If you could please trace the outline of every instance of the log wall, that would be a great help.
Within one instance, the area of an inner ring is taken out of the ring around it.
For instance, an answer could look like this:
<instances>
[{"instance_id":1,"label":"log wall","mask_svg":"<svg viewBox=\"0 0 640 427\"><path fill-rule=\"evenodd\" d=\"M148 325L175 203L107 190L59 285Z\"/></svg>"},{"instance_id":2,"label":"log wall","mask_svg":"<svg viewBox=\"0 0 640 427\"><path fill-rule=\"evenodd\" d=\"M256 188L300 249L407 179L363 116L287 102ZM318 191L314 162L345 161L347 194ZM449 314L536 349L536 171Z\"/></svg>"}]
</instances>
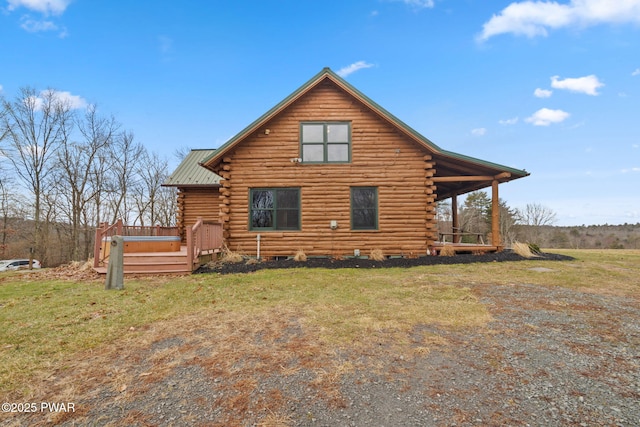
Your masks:
<instances>
[{"instance_id":1,"label":"log wall","mask_svg":"<svg viewBox=\"0 0 640 427\"><path fill-rule=\"evenodd\" d=\"M330 82L326 82L312 89L285 110L243 141L224 158L218 169L222 179L219 203L225 238L230 249L252 255L257 255L256 235L261 234L261 255L265 257L290 256L300 249L308 255L352 256L356 248L365 256L373 249L380 249L387 255L419 256L424 254L433 242L436 228L435 201L436 187L430 179L435 173L435 163L427 151L381 119L364 105L339 89ZM258 187L299 187L301 192L301 231L249 231L249 189ZM300 157L299 132L299 121L350 121L352 135L351 164L302 164L290 161ZM378 188L378 231L351 231L350 190L351 186L373 186ZM338 221L338 229L331 231L330 220Z\"/></svg>"},{"instance_id":2,"label":"log wall","mask_svg":"<svg viewBox=\"0 0 640 427\"><path fill-rule=\"evenodd\" d=\"M206 221L219 221L220 216L219 207L219 191L218 187L201 188L187 187L178 189L177 203L178 207L177 220L177 224L180 230L182 240L185 241L185 228L193 226L196 222L198 217L202 217Z\"/></svg>"}]
</instances>

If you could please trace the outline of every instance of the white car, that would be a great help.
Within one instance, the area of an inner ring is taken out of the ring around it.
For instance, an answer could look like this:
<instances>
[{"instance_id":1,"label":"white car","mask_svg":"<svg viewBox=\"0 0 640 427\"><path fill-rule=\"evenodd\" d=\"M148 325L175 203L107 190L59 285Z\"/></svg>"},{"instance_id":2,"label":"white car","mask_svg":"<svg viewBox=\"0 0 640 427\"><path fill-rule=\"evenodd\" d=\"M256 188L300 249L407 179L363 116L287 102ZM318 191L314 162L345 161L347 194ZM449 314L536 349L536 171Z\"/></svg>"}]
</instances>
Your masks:
<instances>
[{"instance_id":1,"label":"white car","mask_svg":"<svg viewBox=\"0 0 640 427\"><path fill-rule=\"evenodd\" d=\"M29 269L29 259L14 259L12 260L6 260L0 261L0 272L5 271L12 271L22 269ZM34 259L32 264L32 268L36 269L42 267L39 261Z\"/></svg>"}]
</instances>

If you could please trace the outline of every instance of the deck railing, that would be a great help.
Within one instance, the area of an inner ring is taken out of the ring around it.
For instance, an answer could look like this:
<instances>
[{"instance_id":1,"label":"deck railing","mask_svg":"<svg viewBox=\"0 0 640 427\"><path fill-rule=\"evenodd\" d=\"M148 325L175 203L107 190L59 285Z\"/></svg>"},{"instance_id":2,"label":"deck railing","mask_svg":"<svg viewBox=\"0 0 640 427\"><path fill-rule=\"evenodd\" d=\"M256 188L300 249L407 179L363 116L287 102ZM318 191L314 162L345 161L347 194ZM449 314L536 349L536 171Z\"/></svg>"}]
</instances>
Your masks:
<instances>
[{"instance_id":1,"label":"deck railing","mask_svg":"<svg viewBox=\"0 0 640 427\"><path fill-rule=\"evenodd\" d=\"M116 235L125 236L179 236L179 227L147 226L128 226L123 224L122 220L118 220L117 222L111 225L102 222L96 230L94 246L94 268L103 265L108 258L108 251L103 250L103 242L110 240L110 238Z\"/></svg>"},{"instance_id":2,"label":"deck railing","mask_svg":"<svg viewBox=\"0 0 640 427\"><path fill-rule=\"evenodd\" d=\"M217 222L204 221L199 217L194 225L186 231L187 249L187 262L191 270L199 266L198 260L201 255L211 254L222 248L223 240L222 225Z\"/></svg>"}]
</instances>

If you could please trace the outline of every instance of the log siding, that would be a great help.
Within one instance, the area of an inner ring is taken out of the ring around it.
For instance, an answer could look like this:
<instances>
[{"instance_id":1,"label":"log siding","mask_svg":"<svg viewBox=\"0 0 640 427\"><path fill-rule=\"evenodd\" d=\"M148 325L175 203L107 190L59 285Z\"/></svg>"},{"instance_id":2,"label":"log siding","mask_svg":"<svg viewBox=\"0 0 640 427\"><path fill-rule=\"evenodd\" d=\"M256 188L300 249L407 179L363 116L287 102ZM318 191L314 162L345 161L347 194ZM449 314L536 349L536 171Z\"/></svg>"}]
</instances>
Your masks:
<instances>
[{"instance_id":1,"label":"log siding","mask_svg":"<svg viewBox=\"0 0 640 427\"><path fill-rule=\"evenodd\" d=\"M261 234L261 253L264 257L289 256L301 249L308 255L351 256L357 248L363 255L374 249L381 249L387 255L419 256L425 254L433 241L435 218L435 185L429 180L435 173L429 152L375 114L365 105L327 80L310 90L284 110L247 137L224 157L218 169L222 178L219 202L225 238L230 249L255 256L257 251L257 235ZM300 231L277 231L251 230L248 221L250 214L250 191L255 188L300 188ZM304 164L293 160L300 158L300 122L351 122L351 163ZM374 230L351 230L351 187L376 187L378 200L378 228ZM331 229L330 221L337 221L337 229Z\"/></svg>"},{"instance_id":2,"label":"log siding","mask_svg":"<svg viewBox=\"0 0 640 427\"><path fill-rule=\"evenodd\" d=\"M219 193L218 188L214 187L198 188L178 188L177 203L177 225L180 230L180 235L183 241L186 242L185 230L194 225L199 217L206 221L212 221L217 222L220 216L218 207L219 201Z\"/></svg>"}]
</instances>

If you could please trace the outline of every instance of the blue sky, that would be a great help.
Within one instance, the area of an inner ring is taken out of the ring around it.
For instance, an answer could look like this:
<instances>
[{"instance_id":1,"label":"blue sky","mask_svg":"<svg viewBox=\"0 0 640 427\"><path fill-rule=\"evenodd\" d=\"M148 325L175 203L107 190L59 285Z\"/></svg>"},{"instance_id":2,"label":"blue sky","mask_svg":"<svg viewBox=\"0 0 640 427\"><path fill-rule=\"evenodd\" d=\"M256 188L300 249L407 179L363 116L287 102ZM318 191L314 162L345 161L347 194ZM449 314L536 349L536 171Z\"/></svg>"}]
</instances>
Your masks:
<instances>
[{"instance_id":1,"label":"blue sky","mask_svg":"<svg viewBox=\"0 0 640 427\"><path fill-rule=\"evenodd\" d=\"M0 0L0 89L4 97L13 98L20 87L53 88L81 107L94 102L104 114L112 114L146 146L176 164L173 154L178 147L216 148L328 65L366 95L444 149L530 171L532 176L500 186L501 197L512 207L522 208L529 203L539 203L557 212L557 225L640 223L640 0L566 0L553 2L464 0L235 1Z\"/></svg>"}]
</instances>

